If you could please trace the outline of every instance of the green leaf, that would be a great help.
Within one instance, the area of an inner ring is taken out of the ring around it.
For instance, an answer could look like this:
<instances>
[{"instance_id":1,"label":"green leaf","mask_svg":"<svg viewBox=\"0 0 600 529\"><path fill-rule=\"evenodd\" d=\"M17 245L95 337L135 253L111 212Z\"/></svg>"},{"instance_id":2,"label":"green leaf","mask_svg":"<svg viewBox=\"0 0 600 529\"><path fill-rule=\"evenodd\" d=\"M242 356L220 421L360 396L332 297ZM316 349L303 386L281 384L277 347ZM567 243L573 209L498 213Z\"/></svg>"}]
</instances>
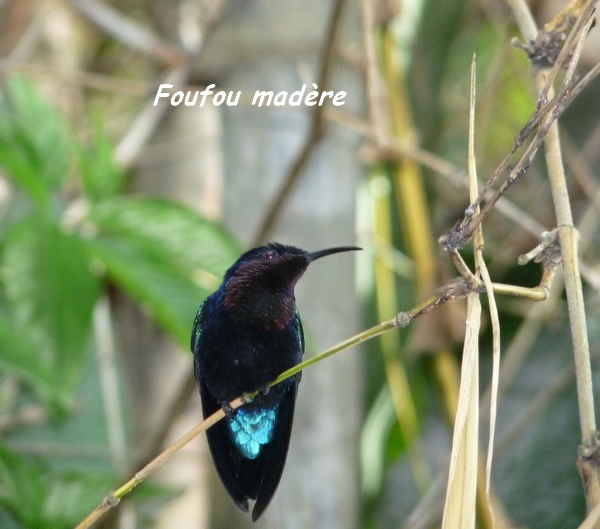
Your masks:
<instances>
[{"instance_id":1,"label":"green leaf","mask_svg":"<svg viewBox=\"0 0 600 529\"><path fill-rule=\"evenodd\" d=\"M8 511L26 527L36 527L35 521L40 520L44 495L44 490L40 478L40 469L38 465L28 464L20 457L0 444L0 488L0 507Z\"/></svg>"},{"instance_id":2,"label":"green leaf","mask_svg":"<svg viewBox=\"0 0 600 529\"><path fill-rule=\"evenodd\" d=\"M159 260L168 262L186 272L193 272L197 282L206 289L213 290L220 284L222 275L226 269L239 257L240 249L233 237L219 224L208 220L192 210L178 204L159 199L140 197L127 197L104 202L91 211L90 217L103 232L118 235L125 239L136 242Z\"/></svg>"},{"instance_id":3,"label":"green leaf","mask_svg":"<svg viewBox=\"0 0 600 529\"><path fill-rule=\"evenodd\" d=\"M112 197L122 189L125 181L125 175L116 165L113 154L113 147L108 137L101 126L96 126L95 131L95 137L89 146L77 145L79 170L82 178L83 189L90 202L95 203Z\"/></svg>"},{"instance_id":4,"label":"green leaf","mask_svg":"<svg viewBox=\"0 0 600 529\"><path fill-rule=\"evenodd\" d=\"M100 236L90 243L96 255L104 264L110 277L125 291L150 311L153 317L184 346L188 346L194 316L202 300L219 286L223 272L239 256L239 248L231 236L218 224L205 219L193 211L175 203L149 198L120 198L103 202L91 210L90 217L100 231Z\"/></svg>"},{"instance_id":5,"label":"green leaf","mask_svg":"<svg viewBox=\"0 0 600 529\"><path fill-rule=\"evenodd\" d=\"M6 235L4 257L4 279L7 299L12 309L16 324L22 329L27 329L27 336L38 349L37 359L67 391L72 390L83 361L90 332L93 307L100 292L100 281L90 271L87 247L76 237L62 232L53 225L29 218L10 227Z\"/></svg>"},{"instance_id":6,"label":"green leaf","mask_svg":"<svg viewBox=\"0 0 600 529\"><path fill-rule=\"evenodd\" d=\"M65 393L62 380L54 375L45 363L40 361L38 348L29 337L26 329L20 328L16 325L0 318L0 371L10 373L17 376L30 385L43 401L54 407L55 413L64 410L68 403L68 397Z\"/></svg>"},{"instance_id":7,"label":"green leaf","mask_svg":"<svg viewBox=\"0 0 600 529\"><path fill-rule=\"evenodd\" d=\"M84 472L72 470L50 469L37 461L23 458L0 444L0 511L0 519L7 515L7 511L27 529L66 529L74 526L92 511L117 481L115 476L107 473L88 470Z\"/></svg>"},{"instance_id":8,"label":"green leaf","mask_svg":"<svg viewBox=\"0 0 600 529\"><path fill-rule=\"evenodd\" d=\"M384 385L381 390L375 402L367 415L361 435L361 460L363 489L365 494L372 497L379 493L383 484L385 465L386 445L392 429L396 421L396 416L392 398L388 386Z\"/></svg>"},{"instance_id":9,"label":"green leaf","mask_svg":"<svg viewBox=\"0 0 600 529\"><path fill-rule=\"evenodd\" d=\"M5 99L0 106L0 166L4 167L12 178L27 191L39 206L48 206L50 193L63 183L67 175L70 162L70 151L68 137L68 130L59 112L44 101L37 92L32 83L22 78L13 77L7 82Z\"/></svg>"},{"instance_id":10,"label":"green leaf","mask_svg":"<svg viewBox=\"0 0 600 529\"><path fill-rule=\"evenodd\" d=\"M42 475L41 481L45 489L44 501L42 506L43 522L50 521L56 528L69 528L80 522L91 512L95 509L98 504L118 482L116 476L103 472L99 473L89 470L84 473L80 471L70 470L53 470Z\"/></svg>"},{"instance_id":11,"label":"green leaf","mask_svg":"<svg viewBox=\"0 0 600 529\"><path fill-rule=\"evenodd\" d=\"M89 243L92 250L96 257L101 260L112 280L150 313L152 317L184 347L188 347L194 317L200 303L212 291L201 287L192 280L190 274L186 274L177 267L156 258L136 242L109 236L102 236Z\"/></svg>"}]
</instances>

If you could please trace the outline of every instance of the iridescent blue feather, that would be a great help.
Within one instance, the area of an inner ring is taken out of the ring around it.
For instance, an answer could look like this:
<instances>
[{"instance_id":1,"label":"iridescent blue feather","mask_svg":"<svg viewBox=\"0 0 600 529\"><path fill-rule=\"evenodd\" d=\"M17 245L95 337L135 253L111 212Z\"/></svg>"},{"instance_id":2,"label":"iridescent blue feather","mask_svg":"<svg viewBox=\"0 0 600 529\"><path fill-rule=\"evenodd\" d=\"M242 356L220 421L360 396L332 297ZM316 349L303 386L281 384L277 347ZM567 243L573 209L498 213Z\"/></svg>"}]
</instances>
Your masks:
<instances>
[{"instance_id":1,"label":"iridescent blue feather","mask_svg":"<svg viewBox=\"0 0 600 529\"><path fill-rule=\"evenodd\" d=\"M275 427L279 404L270 409L260 409L249 411L242 409L239 410L235 417L228 419L228 426L230 437L236 448L242 456L248 459L255 459L259 456L264 445L268 444L272 439Z\"/></svg>"}]
</instances>

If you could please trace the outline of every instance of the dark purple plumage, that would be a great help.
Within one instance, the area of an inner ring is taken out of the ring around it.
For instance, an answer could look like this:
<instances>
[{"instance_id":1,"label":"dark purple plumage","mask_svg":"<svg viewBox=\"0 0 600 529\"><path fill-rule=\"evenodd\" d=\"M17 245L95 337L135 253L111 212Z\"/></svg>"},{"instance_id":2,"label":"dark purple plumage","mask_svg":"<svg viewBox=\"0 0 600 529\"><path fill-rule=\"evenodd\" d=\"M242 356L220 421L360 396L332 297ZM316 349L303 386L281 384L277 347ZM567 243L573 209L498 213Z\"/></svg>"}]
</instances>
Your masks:
<instances>
[{"instance_id":1,"label":"dark purple plumage","mask_svg":"<svg viewBox=\"0 0 600 529\"><path fill-rule=\"evenodd\" d=\"M289 445L296 395L301 375L296 375L269 389L268 384L284 371L300 363L304 348L303 328L295 305L294 287L312 261L330 254L361 249L356 247L340 247L309 253L295 247L272 243L244 253L227 271L220 288L203 302L195 319L191 343L194 359L194 370L202 398L203 415L207 417L240 395L260 390L254 401L239 408L235 415L226 418L207 430L208 442L217 471L225 487L238 506L245 511L249 511L248 500L256 500L252 515L253 522L265 511L280 481Z\"/></svg>"}]
</instances>

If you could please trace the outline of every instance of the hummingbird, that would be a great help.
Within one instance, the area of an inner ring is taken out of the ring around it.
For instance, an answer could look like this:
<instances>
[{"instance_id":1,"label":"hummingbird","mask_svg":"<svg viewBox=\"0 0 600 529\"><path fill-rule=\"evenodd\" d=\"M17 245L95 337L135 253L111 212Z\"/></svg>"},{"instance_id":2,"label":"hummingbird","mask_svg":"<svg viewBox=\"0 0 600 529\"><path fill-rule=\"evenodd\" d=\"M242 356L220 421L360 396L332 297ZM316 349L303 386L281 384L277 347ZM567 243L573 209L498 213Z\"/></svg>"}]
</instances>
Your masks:
<instances>
[{"instance_id":1,"label":"hummingbird","mask_svg":"<svg viewBox=\"0 0 600 529\"><path fill-rule=\"evenodd\" d=\"M294 287L313 261L335 253L362 250L354 245L309 252L289 245L272 243L247 251L227 270L219 288L202 303L195 318L190 345L194 356L194 373L199 387L204 418L222 408L227 416L207 430L208 445L218 474L225 488L240 509L249 512L248 500L255 500L251 520L256 521L268 506L280 481L289 447L296 397L301 374L297 374L272 387L268 386L282 372L300 363L305 347L302 323L295 302ZM252 401L234 411L229 404L234 398L252 392L259 392Z\"/></svg>"}]
</instances>

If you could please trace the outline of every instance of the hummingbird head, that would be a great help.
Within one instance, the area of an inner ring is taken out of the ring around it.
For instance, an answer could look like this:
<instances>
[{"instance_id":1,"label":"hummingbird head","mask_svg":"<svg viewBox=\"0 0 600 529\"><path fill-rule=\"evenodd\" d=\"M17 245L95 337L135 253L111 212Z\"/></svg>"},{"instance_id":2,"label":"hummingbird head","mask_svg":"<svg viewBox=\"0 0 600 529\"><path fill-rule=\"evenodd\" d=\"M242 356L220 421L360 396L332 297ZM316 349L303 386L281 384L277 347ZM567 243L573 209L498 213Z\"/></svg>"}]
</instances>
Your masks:
<instances>
[{"instance_id":1,"label":"hummingbird head","mask_svg":"<svg viewBox=\"0 0 600 529\"><path fill-rule=\"evenodd\" d=\"M225 305L236 316L264 322L268 326L283 326L289 322L296 312L294 288L312 261L331 254L362 249L354 246L338 247L310 253L292 246L275 243L270 244L247 251L228 269L224 277Z\"/></svg>"}]
</instances>

